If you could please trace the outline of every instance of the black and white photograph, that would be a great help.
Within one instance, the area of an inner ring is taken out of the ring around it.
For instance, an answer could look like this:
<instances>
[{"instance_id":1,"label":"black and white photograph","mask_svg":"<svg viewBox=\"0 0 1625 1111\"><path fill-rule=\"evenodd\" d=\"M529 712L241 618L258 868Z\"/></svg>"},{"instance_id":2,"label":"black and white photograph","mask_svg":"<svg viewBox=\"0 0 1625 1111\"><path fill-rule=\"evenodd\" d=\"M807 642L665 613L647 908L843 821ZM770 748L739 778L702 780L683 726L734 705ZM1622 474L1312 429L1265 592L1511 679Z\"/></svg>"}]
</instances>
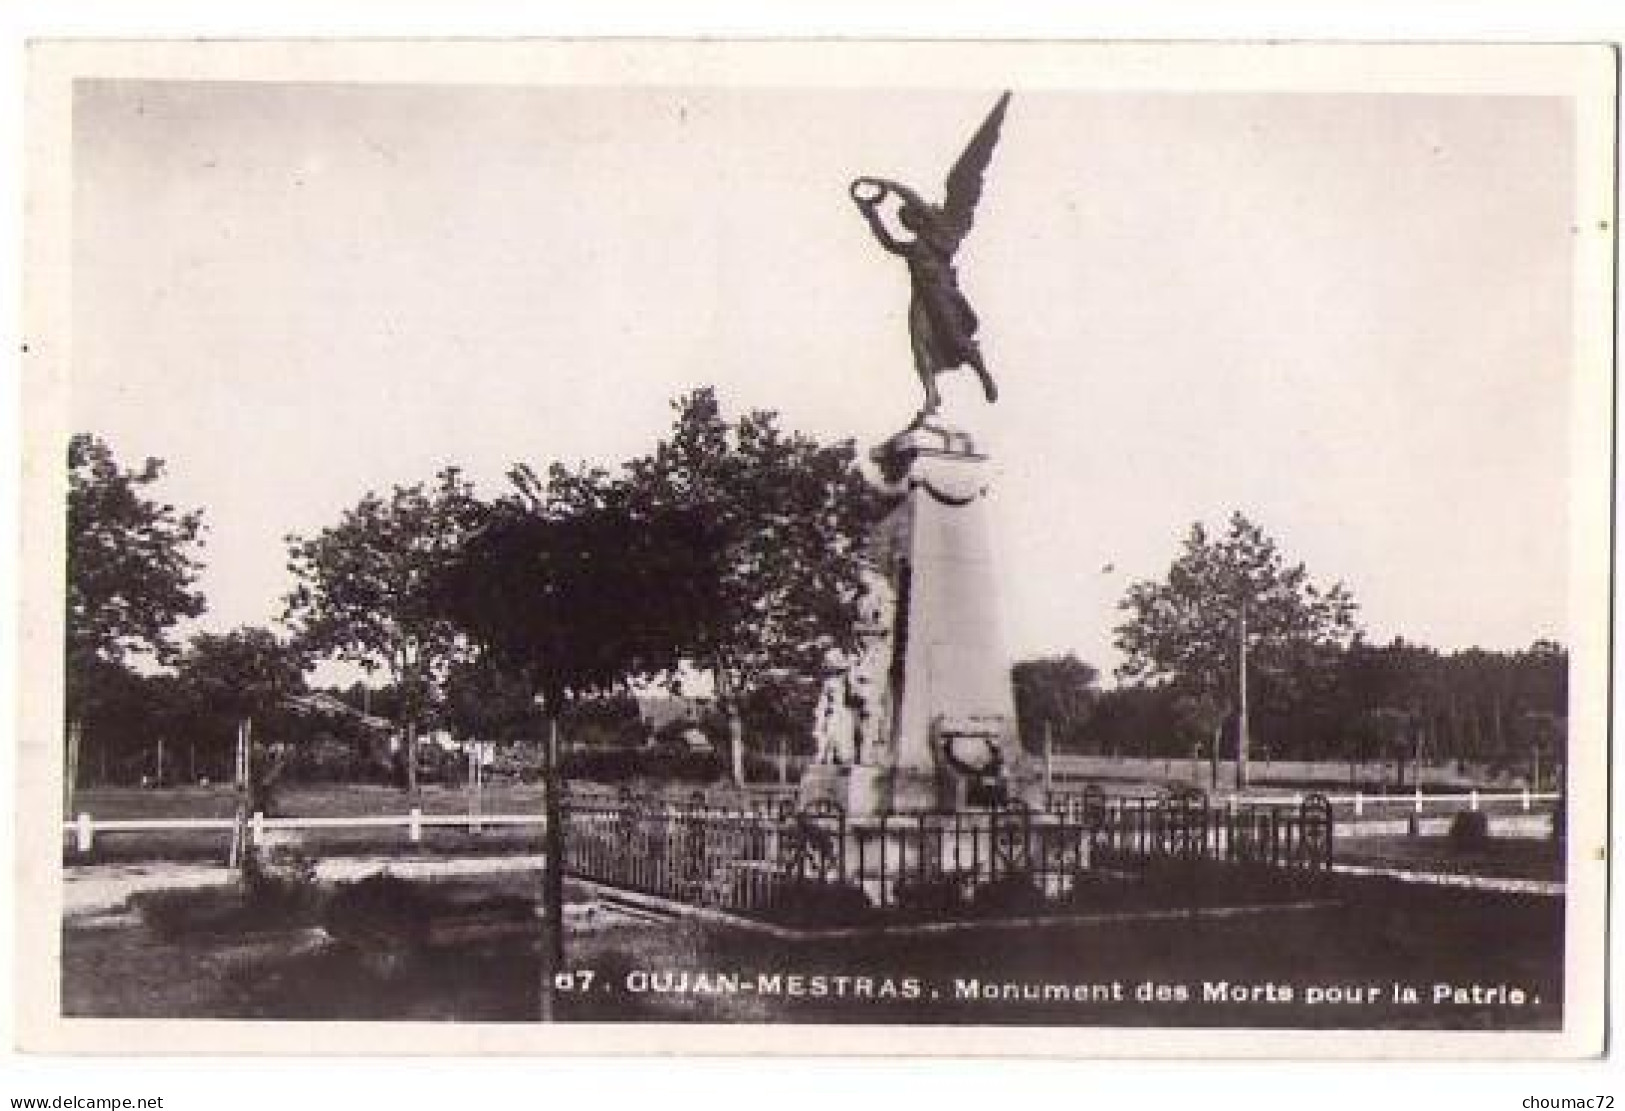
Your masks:
<instances>
[{"instance_id":1,"label":"black and white photograph","mask_svg":"<svg viewBox=\"0 0 1625 1111\"><path fill-rule=\"evenodd\" d=\"M172 1047L420 1048L699 1047L1128 1055L1293 1053L1569 1057L1601 1051L1606 857L1616 56L1606 47L808 43L213 43L35 44L30 72L22 732L17 796L26 1032L41 1047L138 1051L149 1019Z\"/></svg>"}]
</instances>

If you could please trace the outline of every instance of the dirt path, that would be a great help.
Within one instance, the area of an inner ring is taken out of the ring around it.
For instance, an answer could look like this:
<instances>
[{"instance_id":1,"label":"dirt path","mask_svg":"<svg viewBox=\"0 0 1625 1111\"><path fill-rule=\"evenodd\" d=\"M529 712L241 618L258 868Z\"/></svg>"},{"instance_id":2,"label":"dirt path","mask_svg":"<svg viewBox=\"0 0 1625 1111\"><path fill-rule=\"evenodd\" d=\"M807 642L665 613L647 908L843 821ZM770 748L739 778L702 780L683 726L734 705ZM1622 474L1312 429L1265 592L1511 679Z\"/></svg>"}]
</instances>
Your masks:
<instances>
[{"instance_id":1,"label":"dirt path","mask_svg":"<svg viewBox=\"0 0 1625 1111\"><path fill-rule=\"evenodd\" d=\"M139 864L74 866L63 869L63 914L65 918L99 915L122 908L132 895L148 891L196 889L230 885L238 875L225 866L156 862ZM387 857L327 859L317 864L317 878L324 882L348 882L384 872L403 878L461 877L540 870L540 856L521 856L424 860L403 860Z\"/></svg>"}]
</instances>

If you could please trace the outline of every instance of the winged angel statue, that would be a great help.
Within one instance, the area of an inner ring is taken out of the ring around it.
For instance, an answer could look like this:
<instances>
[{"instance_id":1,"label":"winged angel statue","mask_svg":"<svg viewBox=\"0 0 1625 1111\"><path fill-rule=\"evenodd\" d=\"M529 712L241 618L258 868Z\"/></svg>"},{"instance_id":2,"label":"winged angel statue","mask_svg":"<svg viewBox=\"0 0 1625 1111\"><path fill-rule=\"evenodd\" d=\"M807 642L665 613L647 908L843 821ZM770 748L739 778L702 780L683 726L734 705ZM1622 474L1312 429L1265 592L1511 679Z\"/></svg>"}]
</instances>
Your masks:
<instances>
[{"instance_id":1,"label":"winged angel statue","mask_svg":"<svg viewBox=\"0 0 1625 1111\"><path fill-rule=\"evenodd\" d=\"M912 349L917 371L926 392L921 418L935 413L942 403L935 376L966 364L979 375L988 402L997 400L997 388L984 362L976 336L980 321L959 288L953 257L972 226L975 209L982 193L984 174L996 144L1011 93L1004 92L948 174L943 205L931 205L909 186L885 179L865 177L852 182L850 193L882 247L907 261L912 287L909 320ZM881 215L882 202L894 193L899 201L897 219L913 238L898 238L887 226Z\"/></svg>"}]
</instances>

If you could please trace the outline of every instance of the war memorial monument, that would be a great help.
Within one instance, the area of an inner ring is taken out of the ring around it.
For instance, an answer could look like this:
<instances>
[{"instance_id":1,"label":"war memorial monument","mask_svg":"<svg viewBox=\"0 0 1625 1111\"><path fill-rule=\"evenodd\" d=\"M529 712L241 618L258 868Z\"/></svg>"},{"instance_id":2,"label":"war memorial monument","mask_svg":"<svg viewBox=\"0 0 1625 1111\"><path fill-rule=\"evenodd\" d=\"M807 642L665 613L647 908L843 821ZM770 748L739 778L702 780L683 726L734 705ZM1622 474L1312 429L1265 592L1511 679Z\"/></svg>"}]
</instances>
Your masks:
<instances>
[{"instance_id":1,"label":"war memorial monument","mask_svg":"<svg viewBox=\"0 0 1625 1111\"><path fill-rule=\"evenodd\" d=\"M881 246L907 263L912 289L908 318L913 358L925 401L909 425L871 450L885 492L896 500L872 537L861 650L841 662L824 686L817 712L817 756L800 783L802 804L834 803L855 821L895 813L962 811L1027 800L1035 786L1021 752L999 609L993 538L987 516L989 458L944 405L936 376L964 367L978 376L988 404L999 394L976 337L979 320L958 285L953 257L969 232L1010 98L1003 94L949 172L942 204L931 204L906 184L866 176L853 181L850 195Z\"/></svg>"}]
</instances>

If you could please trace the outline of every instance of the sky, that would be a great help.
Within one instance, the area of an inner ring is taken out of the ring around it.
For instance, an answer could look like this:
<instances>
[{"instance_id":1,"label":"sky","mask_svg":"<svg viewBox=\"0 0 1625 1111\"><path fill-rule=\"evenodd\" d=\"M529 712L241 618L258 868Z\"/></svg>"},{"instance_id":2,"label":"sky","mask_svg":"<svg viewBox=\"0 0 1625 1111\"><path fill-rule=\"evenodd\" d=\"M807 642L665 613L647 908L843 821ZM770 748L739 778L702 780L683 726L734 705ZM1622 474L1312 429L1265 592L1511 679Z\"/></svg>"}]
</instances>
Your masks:
<instances>
[{"instance_id":1,"label":"sky","mask_svg":"<svg viewBox=\"0 0 1625 1111\"><path fill-rule=\"evenodd\" d=\"M514 461L617 463L654 443L678 393L713 383L727 409L775 408L787 426L869 447L906 425L920 402L907 342L905 268L875 244L845 192L857 175L895 177L931 196L998 90L550 87L84 81L74 99L71 426L106 438L123 461L165 458L164 498L207 511L206 628L273 621L288 587L283 536L319 531L364 494L460 465L490 494ZM1072 651L1109 672L1118 601L1131 581L1163 575L1192 523L1247 513L1320 583L1346 583L1372 640L1401 636L1447 648L1519 648L1542 636L1566 641L1575 154L1569 102L1540 96L1016 91L959 269L1001 397L988 407L968 373L941 378L950 417L973 428L993 460L992 512L1007 639L1015 656Z\"/></svg>"}]
</instances>

